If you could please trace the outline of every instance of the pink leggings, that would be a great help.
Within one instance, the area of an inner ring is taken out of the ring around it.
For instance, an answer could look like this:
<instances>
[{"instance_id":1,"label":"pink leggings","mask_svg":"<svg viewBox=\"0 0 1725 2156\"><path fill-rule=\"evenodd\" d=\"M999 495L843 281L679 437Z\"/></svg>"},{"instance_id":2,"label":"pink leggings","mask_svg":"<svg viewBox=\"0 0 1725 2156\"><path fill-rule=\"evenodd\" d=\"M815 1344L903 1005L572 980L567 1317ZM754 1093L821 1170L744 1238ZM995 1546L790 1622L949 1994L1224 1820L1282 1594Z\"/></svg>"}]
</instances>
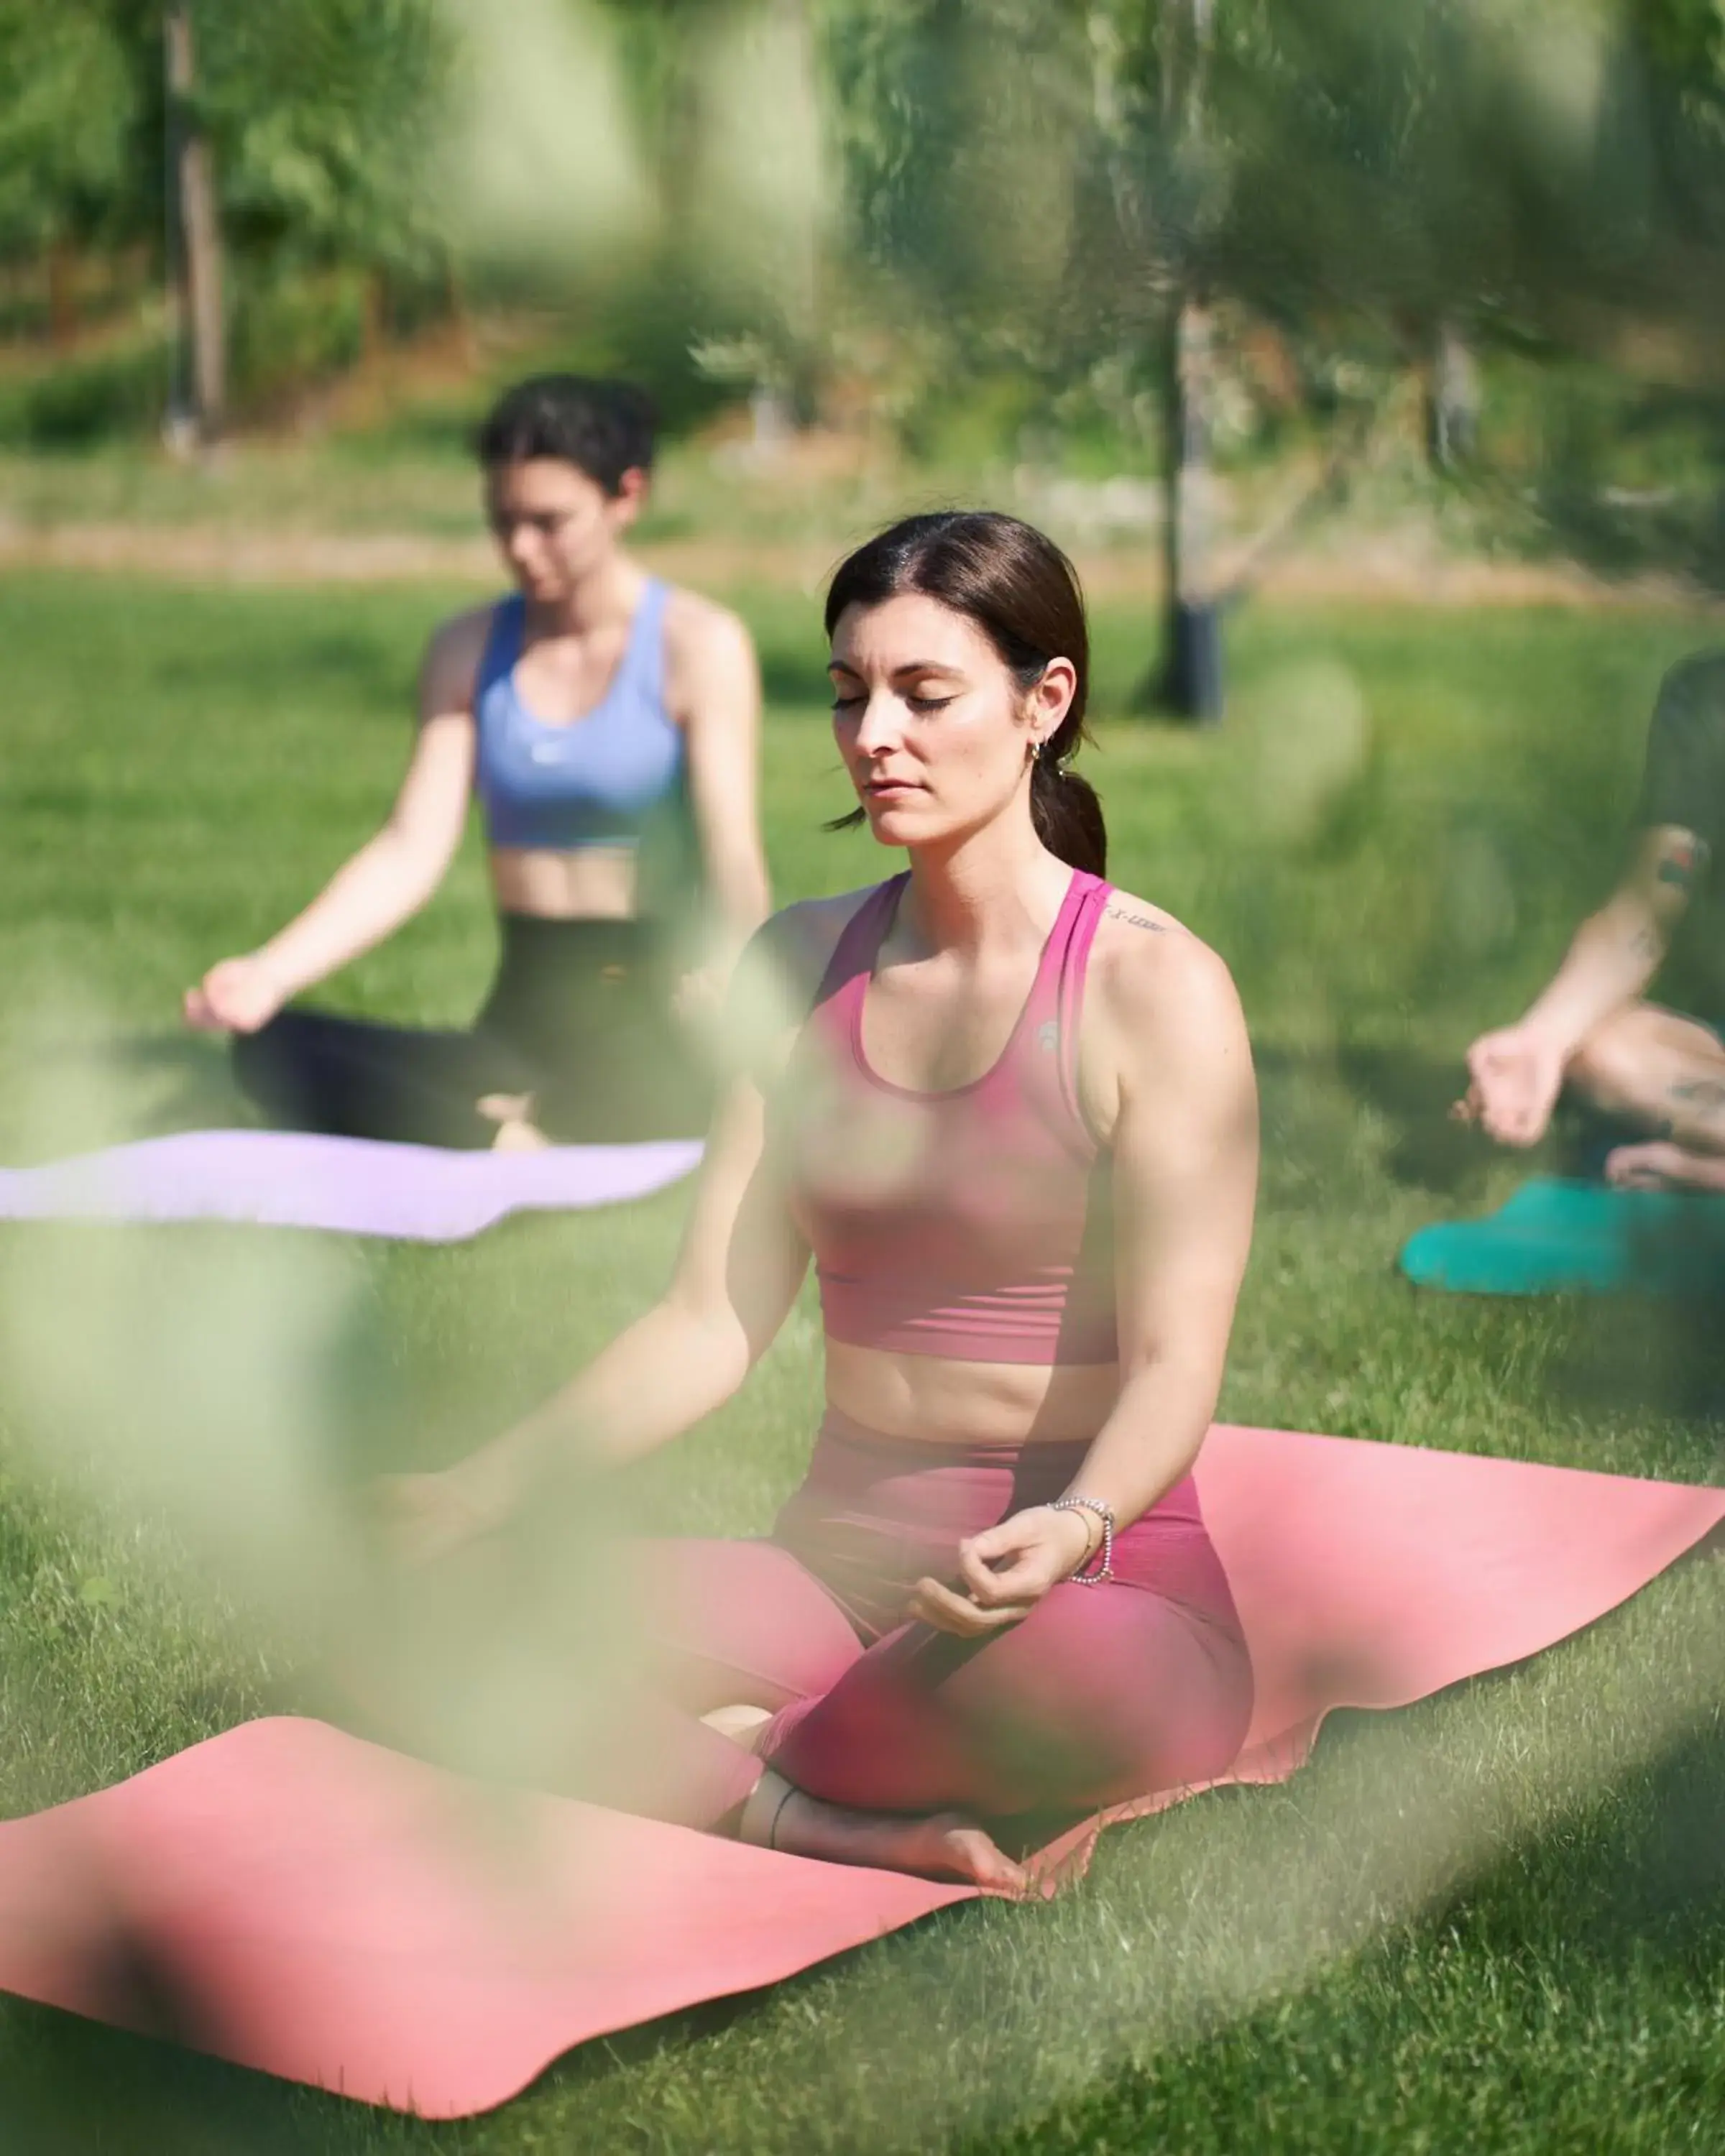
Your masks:
<instances>
[{"instance_id":1,"label":"pink leggings","mask_svg":"<svg viewBox=\"0 0 1725 2156\"><path fill-rule=\"evenodd\" d=\"M986 1819L1086 1811L1106 1804L1213 1778L1230 1765L1244 1738L1251 1708L1251 1671L1226 1582L1187 1478L1115 1542L1115 1581L1101 1588L1057 1585L1021 1624L976 1643L904 1620L906 1597L922 1575L952 1578L959 1539L1065 1488L1086 1448L1081 1444L952 1446L882 1436L829 1412L806 1478L767 1541L666 1541L639 1549L640 1574L652 1584L655 1697L633 1761L634 1786L593 1793L700 1827L731 1823L768 1762L801 1790L846 1806L916 1815L952 1806ZM774 1713L757 1756L695 1718L729 1704L754 1704Z\"/></svg>"}]
</instances>

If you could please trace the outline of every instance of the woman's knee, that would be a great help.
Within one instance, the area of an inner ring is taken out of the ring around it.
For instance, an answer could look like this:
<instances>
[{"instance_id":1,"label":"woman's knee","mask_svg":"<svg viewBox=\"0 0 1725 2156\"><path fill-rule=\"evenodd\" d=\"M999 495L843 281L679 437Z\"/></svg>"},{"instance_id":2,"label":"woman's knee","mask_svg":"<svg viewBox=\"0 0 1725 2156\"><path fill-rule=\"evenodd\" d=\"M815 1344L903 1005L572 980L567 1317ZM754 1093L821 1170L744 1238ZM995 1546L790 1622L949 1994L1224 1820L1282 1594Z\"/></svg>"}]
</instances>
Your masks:
<instances>
[{"instance_id":1,"label":"woman's knee","mask_svg":"<svg viewBox=\"0 0 1725 2156\"><path fill-rule=\"evenodd\" d=\"M978 1671L955 1689L999 1789L1017 1791L1024 1807L1097 1806L1204 1781L1226 1771L1245 1742L1254 1701L1250 1657L1238 1634L1161 1598L1125 1588L1114 1603L1049 1609L1051 1622L1037 1640L1026 1626L1014 1663Z\"/></svg>"},{"instance_id":2,"label":"woman's knee","mask_svg":"<svg viewBox=\"0 0 1725 2156\"><path fill-rule=\"evenodd\" d=\"M789 1553L771 1542L691 1537L633 1543L619 1553L635 1576L652 1584L641 1607L640 1623L661 1683L683 1705L701 1713L715 1707L745 1704L777 1709L826 1692L863 1653L855 1635L825 1589Z\"/></svg>"},{"instance_id":3,"label":"woman's knee","mask_svg":"<svg viewBox=\"0 0 1725 2156\"><path fill-rule=\"evenodd\" d=\"M1609 1115L1631 1116L1651 1115L1657 1108L1664 1057L1645 1027L1620 1015L1603 1022L1585 1037L1565 1070L1566 1086L1590 1106Z\"/></svg>"},{"instance_id":4,"label":"woman's knee","mask_svg":"<svg viewBox=\"0 0 1725 2156\"><path fill-rule=\"evenodd\" d=\"M856 1808L909 1811L957 1806L994 1816L1042 1810L1083 1809L1206 1779L1224 1772L1244 1743L1253 1702L1249 1657L1236 1637L1132 1589L1121 1591L1132 1599L1110 1607L1052 1598L1020 1627L978 1646L913 1627L872 1649L825 1697L782 1716L771 1747L773 1765L810 1794Z\"/></svg>"}]
</instances>

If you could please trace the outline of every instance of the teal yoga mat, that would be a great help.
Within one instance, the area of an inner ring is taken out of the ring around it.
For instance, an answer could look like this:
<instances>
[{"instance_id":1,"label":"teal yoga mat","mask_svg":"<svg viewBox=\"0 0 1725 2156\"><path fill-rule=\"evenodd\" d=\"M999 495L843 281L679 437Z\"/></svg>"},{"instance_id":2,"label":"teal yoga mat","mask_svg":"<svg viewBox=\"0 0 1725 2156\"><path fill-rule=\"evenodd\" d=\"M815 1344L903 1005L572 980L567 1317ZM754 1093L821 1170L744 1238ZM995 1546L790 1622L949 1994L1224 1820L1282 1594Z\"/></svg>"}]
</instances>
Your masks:
<instances>
[{"instance_id":1,"label":"teal yoga mat","mask_svg":"<svg viewBox=\"0 0 1725 2156\"><path fill-rule=\"evenodd\" d=\"M1414 1233L1399 1254L1399 1268L1415 1285L1439 1291L1491 1296L1625 1291L1705 1297L1725 1295L1725 1197L1656 1191L1622 1191L1594 1181L1540 1178L1528 1181L1496 1213L1475 1219L1436 1224Z\"/></svg>"}]
</instances>

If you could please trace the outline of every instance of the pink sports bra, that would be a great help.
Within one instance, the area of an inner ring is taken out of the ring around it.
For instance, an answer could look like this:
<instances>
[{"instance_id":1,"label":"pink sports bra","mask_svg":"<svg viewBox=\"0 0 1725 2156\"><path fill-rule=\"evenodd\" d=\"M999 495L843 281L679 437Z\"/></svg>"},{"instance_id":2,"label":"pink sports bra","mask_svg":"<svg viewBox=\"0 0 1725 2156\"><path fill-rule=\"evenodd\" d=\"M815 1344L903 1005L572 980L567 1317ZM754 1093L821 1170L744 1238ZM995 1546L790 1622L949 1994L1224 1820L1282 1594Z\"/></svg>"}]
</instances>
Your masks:
<instances>
[{"instance_id":1,"label":"pink sports bra","mask_svg":"<svg viewBox=\"0 0 1725 2156\"><path fill-rule=\"evenodd\" d=\"M981 1077L962 1087L931 1094L899 1087L870 1069L861 1036L865 1000L879 952L909 878L901 875L870 891L841 935L796 1047L786 1090L787 1118L778 1131L796 1219L814 1255L826 1332L831 1340L891 1352L1019 1364L1106 1364L1117 1359L1109 1160L1085 1123L1076 1091L1079 1017L1089 952L1111 886L1076 870L1023 1010L998 1061Z\"/></svg>"}]
</instances>

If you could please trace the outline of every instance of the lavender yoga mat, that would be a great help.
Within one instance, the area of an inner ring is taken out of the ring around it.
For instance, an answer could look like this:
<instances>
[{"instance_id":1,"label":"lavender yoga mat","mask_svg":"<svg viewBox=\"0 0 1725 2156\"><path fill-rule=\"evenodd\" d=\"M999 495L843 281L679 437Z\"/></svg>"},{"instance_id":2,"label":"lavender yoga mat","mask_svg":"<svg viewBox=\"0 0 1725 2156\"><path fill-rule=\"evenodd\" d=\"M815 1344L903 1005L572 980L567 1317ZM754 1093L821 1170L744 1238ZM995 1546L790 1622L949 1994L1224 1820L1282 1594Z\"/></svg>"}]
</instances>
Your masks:
<instances>
[{"instance_id":1,"label":"lavender yoga mat","mask_svg":"<svg viewBox=\"0 0 1725 2156\"><path fill-rule=\"evenodd\" d=\"M506 1799L314 1722L275 1717L236 1728L113 1788L0 1828L0 1989L366 2101L435 2118L466 2115L501 2104L571 2046L700 2001L759 1987L967 1897L967 1889L798 1859L545 1795ZM1219 1426L1209 1435L1198 1471L1204 1510L1230 1577L1254 1658L1258 1696L1248 1740L1225 1781L1280 1780L1304 1761L1324 1714L1339 1706L1392 1707L1535 1652L1604 1614L1702 1539L1725 1517L1725 1492L1353 1440ZM1179 1800L1182 1792L1151 1793L1096 1824Z\"/></svg>"},{"instance_id":2,"label":"lavender yoga mat","mask_svg":"<svg viewBox=\"0 0 1725 2156\"><path fill-rule=\"evenodd\" d=\"M512 1211L581 1209L640 1198L686 1176L698 1163L703 1147L695 1140L558 1147L529 1152L461 1152L340 1137L251 1130L215 1130L159 1137L33 1168L0 1170L0 1218L173 1221L213 1219L437 1242L470 1238Z\"/></svg>"}]
</instances>

